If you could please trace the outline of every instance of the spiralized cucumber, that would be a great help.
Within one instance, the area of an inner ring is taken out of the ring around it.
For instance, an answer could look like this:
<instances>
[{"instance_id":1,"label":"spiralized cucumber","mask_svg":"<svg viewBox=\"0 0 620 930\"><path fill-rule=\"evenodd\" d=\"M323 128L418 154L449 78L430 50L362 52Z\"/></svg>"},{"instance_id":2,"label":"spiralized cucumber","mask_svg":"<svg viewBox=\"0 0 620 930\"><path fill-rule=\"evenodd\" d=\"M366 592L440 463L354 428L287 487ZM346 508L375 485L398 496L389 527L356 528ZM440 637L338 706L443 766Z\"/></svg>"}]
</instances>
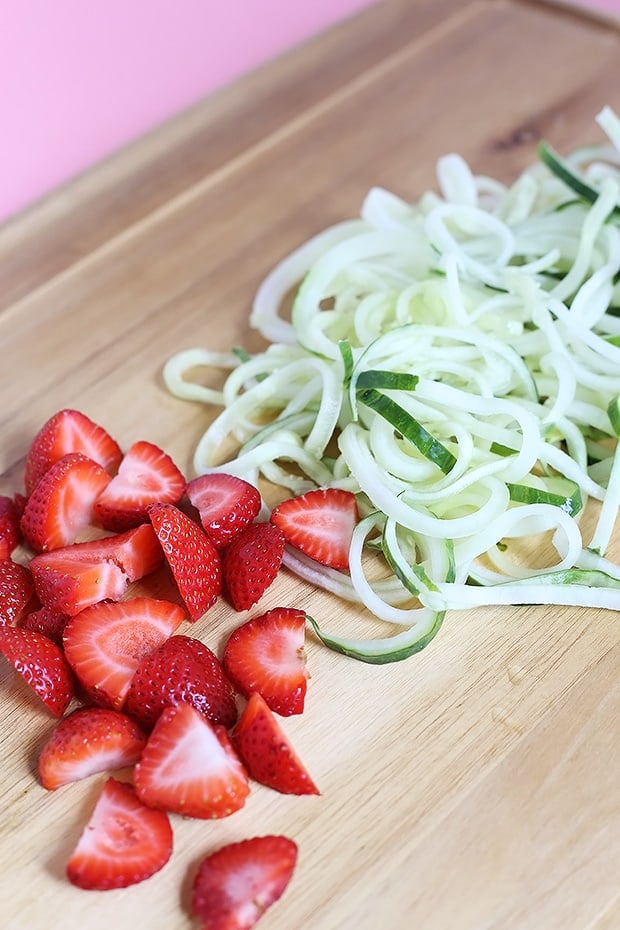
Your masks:
<instances>
[{"instance_id":1,"label":"spiralized cucumber","mask_svg":"<svg viewBox=\"0 0 620 930\"><path fill-rule=\"evenodd\" d=\"M312 619L315 632L330 648L369 662L403 659L427 645L438 632L446 612L484 605L550 603L620 610L620 569L608 556L620 498L620 119L607 107L597 118L609 141L560 158L548 144L540 147L541 160L508 186L474 174L458 154L438 160L438 188L411 204L380 188L369 191L358 219L324 231L279 263L258 289L250 321L270 344L253 357L241 350L228 354L196 349L176 355L164 368L164 380L174 395L223 407L199 442L194 459L195 472L227 471L257 483L263 478L294 494L329 484L355 492L362 518L352 537L349 573L334 572L289 549L284 562L300 576L367 609L399 630L383 638L354 639L328 634ZM230 370L221 391L203 388L191 376L201 364ZM587 506L599 509L593 534L584 540L581 519ZM291 309L286 295L297 286ZM237 453L224 459L232 444Z\"/></svg>"}]
</instances>

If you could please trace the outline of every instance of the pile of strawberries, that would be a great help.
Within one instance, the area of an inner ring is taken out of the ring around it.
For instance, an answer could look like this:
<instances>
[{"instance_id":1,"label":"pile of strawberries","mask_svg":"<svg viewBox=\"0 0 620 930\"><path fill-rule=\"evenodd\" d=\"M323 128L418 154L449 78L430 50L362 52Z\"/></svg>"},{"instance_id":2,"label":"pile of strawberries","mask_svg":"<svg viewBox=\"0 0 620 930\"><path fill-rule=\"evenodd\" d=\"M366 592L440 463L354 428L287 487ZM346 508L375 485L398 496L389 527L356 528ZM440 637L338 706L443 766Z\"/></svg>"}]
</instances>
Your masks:
<instances>
[{"instance_id":1,"label":"pile of strawberries","mask_svg":"<svg viewBox=\"0 0 620 930\"><path fill-rule=\"evenodd\" d=\"M283 502L266 520L260 518L262 503L258 490L238 477L214 472L187 482L171 458L153 443L139 440L124 453L107 431L77 410L60 410L41 428L27 453L24 494L0 498L0 651L54 715L61 718L39 757L39 780L48 791L98 772L133 766L131 783L109 778L66 868L69 881L87 890L123 887L146 879L164 866L173 851L170 814L199 818L221 818L243 807L253 780L285 794L320 793L277 718L303 712L308 674L304 651L306 614L292 607L275 608L241 623L228 639L220 660L199 638L177 632L183 622L196 623L222 595L237 612L253 607L276 578L287 542L323 564L346 570L350 537L359 514L352 493L323 488ZM202 860L194 881L192 910L212 930L249 928L286 887L296 863L297 846L283 836L261 836L224 847ZM131 582L160 578L162 572L172 577L174 599L132 594Z\"/></svg>"}]
</instances>

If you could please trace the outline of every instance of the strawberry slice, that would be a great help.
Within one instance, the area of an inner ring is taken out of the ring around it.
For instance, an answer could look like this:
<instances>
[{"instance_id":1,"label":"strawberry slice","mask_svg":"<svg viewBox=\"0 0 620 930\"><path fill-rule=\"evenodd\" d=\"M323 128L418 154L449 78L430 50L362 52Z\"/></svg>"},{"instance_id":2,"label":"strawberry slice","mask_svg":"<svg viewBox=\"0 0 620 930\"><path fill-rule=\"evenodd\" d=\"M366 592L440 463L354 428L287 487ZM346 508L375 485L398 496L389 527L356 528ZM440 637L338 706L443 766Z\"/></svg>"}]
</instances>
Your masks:
<instances>
[{"instance_id":1,"label":"strawberry slice","mask_svg":"<svg viewBox=\"0 0 620 930\"><path fill-rule=\"evenodd\" d=\"M152 728L165 706L174 705L183 702L191 705L213 723L222 725L227 728L233 726L237 718L237 709L234 692L216 655L205 645L197 639L181 635L171 637L141 661L134 675L126 697L124 710L148 731Z\"/></svg>"},{"instance_id":2,"label":"strawberry slice","mask_svg":"<svg viewBox=\"0 0 620 930\"><path fill-rule=\"evenodd\" d=\"M47 606L43 606L26 614L18 623L20 628L32 630L41 633L50 639L60 647L62 647L62 640L64 629L69 618L67 614L57 611Z\"/></svg>"},{"instance_id":3,"label":"strawberry slice","mask_svg":"<svg viewBox=\"0 0 620 930\"><path fill-rule=\"evenodd\" d=\"M203 923L204 930L250 930L269 907L281 897L290 881L297 861L298 849L296 843L287 837L279 835L266 835L228 844L205 857L201 862L194 880L192 892L192 911Z\"/></svg>"},{"instance_id":4,"label":"strawberry slice","mask_svg":"<svg viewBox=\"0 0 620 930\"><path fill-rule=\"evenodd\" d=\"M260 694L253 692L232 734L233 743L249 773L255 780L282 793L299 795L320 793L295 750L273 714Z\"/></svg>"},{"instance_id":5,"label":"strawberry slice","mask_svg":"<svg viewBox=\"0 0 620 930\"><path fill-rule=\"evenodd\" d=\"M172 572L180 594L187 608L191 621L197 621L215 603L222 589L220 554L205 533L194 521L172 504L160 502L152 505L148 509L148 515Z\"/></svg>"},{"instance_id":6,"label":"strawberry slice","mask_svg":"<svg viewBox=\"0 0 620 930\"><path fill-rule=\"evenodd\" d=\"M31 493L39 481L52 465L69 453L79 452L96 462L111 475L115 473L121 461L122 453L118 444L103 428L79 411L70 409L65 409L58 412L48 420L37 434L28 451L25 466L25 486L27 494Z\"/></svg>"},{"instance_id":7,"label":"strawberry slice","mask_svg":"<svg viewBox=\"0 0 620 930\"><path fill-rule=\"evenodd\" d=\"M241 478L221 472L203 475L190 481L187 486L186 493L193 506L198 510L202 526L211 540L217 548L223 548L247 525L251 523L259 513L261 506L261 497L258 489Z\"/></svg>"},{"instance_id":8,"label":"strawberry slice","mask_svg":"<svg viewBox=\"0 0 620 930\"><path fill-rule=\"evenodd\" d=\"M52 550L73 543L80 532L92 522L94 502L111 479L103 467L80 453L70 453L57 461L42 477L28 498L21 520L21 529L26 541L37 551Z\"/></svg>"},{"instance_id":9,"label":"strawberry slice","mask_svg":"<svg viewBox=\"0 0 620 930\"><path fill-rule=\"evenodd\" d=\"M74 885L87 890L106 890L126 887L145 880L158 871L166 864L172 854L173 836L168 816L164 812L149 809L136 796L134 788L110 777L106 782L92 814L67 865L67 876Z\"/></svg>"},{"instance_id":10,"label":"strawberry slice","mask_svg":"<svg viewBox=\"0 0 620 930\"><path fill-rule=\"evenodd\" d=\"M0 559L8 559L21 540L20 517L17 505L13 499L5 495L0 495Z\"/></svg>"},{"instance_id":11,"label":"strawberry slice","mask_svg":"<svg viewBox=\"0 0 620 930\"><path fill-rule=\"evenodd\" d=\"M54 790L63 785L88 777L93 774L133 765L137 762L146 743L146 736L135 722L125 715L111 709L96 707L79 708L61 720L40 753L38 765L39 777L44 788Z\"/></svg>"},{"instance_id":12,"label":"strawberry slice","mask_svg":"<svg viewBox=\"0 0 620 930\"><path fill-rule=\"evenodd\" d=\"M34 594L33 580L29 569L9 558L0 560L0 626L15 624L25 612Z\"/></svg>"},{"instance_id":13,"label":"strawberry slice","mask_svg":"<svg viewBox=\"0 0 620 930\"><path fill-rule=\"evenodd\" d=\"M240 611L248 609L258 602L263 594L276 578L281 565L285 543L284 536L279 528L271 523L261 522L251 524L241 531L222 552L222 564L224 587L228 598L235 610Z\"/></svg>"},{"instance_id":14,"label":"strawberry slice","mask_svg":"<svg viewBox=\"0 0 620 930\"><path fill-rule=\"evenodd\" d=\"M287 499L272 511L270 520L281 529L287 542L317 562L336 569L349 569L349 550L352 534L359 517L355 495L347 490L329 488L310 491L300 496Z\"/></svg>"},{"instance_id":15,"label":"strawberry slice","mask_svg":"<svg viewBox=\"0 0 620 930\"><path fill-rule=\"evenodd\" d=\"M141 660L170 636L185 618L185 613L179 606L170 602L144 597L137 597L123 602L103 602L88 607L70 619L65 628L63 638L65 655L80 682L95 703L118 709L122 706L133 676Z\"/></svg>"},{"instance_id":16,"label":"strawberry slice","mask_svg":"<svg viewBox=\"0 0 620 930\"><path fill-rule=\"evenodd\" d=\"M29 630L8 626L0 627L0 651L53 714L59 717L63 715L73 696L73 678L71 670L59 647L43 634Z\"/></svg>"},{"instance_id":17,"label":"strawberry slice","mask_svg":"<svg viewBox=\"0 0 620 930\"><path fill-rule=\"evenodd\" d=\"M177 503L184 494L186 484L185 479L171 458L157 446L147 441L138 441L131 446L122 460L117 474L100 495L95 505L95 514L97 522L106 529L118 532L131 528L148 521L147 507L154 502Z\"/></svg>"},{"instance_id":18,"label":"strawberry slice","mask_svg":"<svg viewBox=\"0 0 620 930\"><path fill-rule=\"evenodd\" d=\"M244 804L249 791L247 774L235 752L224 727L211 725L202 714L189 704L182 703L163 709L148 740L140 761L134 769L134 782L138 797L149 806L196 818L221 818L239 810Z\"/></svg>"},{"instance_id":19,"label":"strawberry slice","mask_svg":"<svg viewBox=\"0 0 620 930\"><path fill-rule=\"evenodd\" d=\"M306 616L305 612L294 608L275 608L259 616L254 617L233 631L226 644L223 656L224 670L235 688L247 698L255 691L261 694L272 711L285 716L303 713L308 673L306 667L304 647Z\"/></svg>"}]
</instances>

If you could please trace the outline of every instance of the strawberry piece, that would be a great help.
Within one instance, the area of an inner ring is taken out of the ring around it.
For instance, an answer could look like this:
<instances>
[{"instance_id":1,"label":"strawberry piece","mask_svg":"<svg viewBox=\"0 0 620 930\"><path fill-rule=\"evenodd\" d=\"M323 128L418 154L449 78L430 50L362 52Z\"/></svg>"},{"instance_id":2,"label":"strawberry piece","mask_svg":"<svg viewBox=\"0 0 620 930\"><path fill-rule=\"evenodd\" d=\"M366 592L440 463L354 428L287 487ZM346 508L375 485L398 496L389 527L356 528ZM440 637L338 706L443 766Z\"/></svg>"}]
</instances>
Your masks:
<instances>
[{"instance_id":1,"label":"strawberry piece","mask_svg":"<svg viewBox=\"0 0 620 930\"><path fill-rule=\"evenodd\" d=\"M106 782L92 814L67 864L67 876L74 885L87 890L106 890L126 887L145 880L158 871L166 864L172 854L173 836L168 816L164 812L149 809L137 797L131 785L109 778Z\"/></svg>"},{"instance_id":2,"label":"strawberry piece","mask_svg":"<svg viewBox=\"0 0 620 930\"><path fill-rule=\"evenodd\" d=\"M226 644L223 656L224 670L235 688L248 699L255 690L260 693L272 711L285 716L302 713L304 705L308 675L306 667L304 647L306 616L305 612L294 608L275 608L259 616L254 617L233 631Z\"/></svg>"},{"instance_id":3,"label":"strawberry piece","mask_svg":"<svg viewBox=\"0 0 620 930\"><path fill-rule=\"evenodd\" d=\"M194 521L172 504L166 503L155 503L148 508L148 515L172 572L180 594L187 608L191 621L197 621L215 603L221 591L222 583L220 556L216 548L204 532Z\"/></svg>"},{"instance_id":4,"label":"strawberry piece","mask_svg":"<svg viewBox=\"0 0 620 930\"><path fill-rule=\"evenodd\" d=\"M133 444L122 459L118 472L99 497L95 505L95 514L97 522L106 529L118 532L131 528L148 521L147 509L150 504L157 502L177 503L184 494L186 483L184 477L170 457L157 446L147 441L140 441Z\"/></svg>"},{"instance_id":5,"label":"strawberry piece","mask_svg":"<svg viewBox=\"0 0 620 930\"><path fill-rule=\"evenodd\" d=\"M73 677L69 666L59 647L44 635L30 630L8 626L0 627L0 651L53 714L59 717L63 715L73 696Z\"/></svg>"},{"instance_id":6,"label":"strawberry piece","mask_svg":"<svg viewBox=\"0 0 620 930\"><path fill-rule=\"evenodd\" d=\"M281 565L285 542L281 529L270 523L260 522L251 524L241 531L223 551L222 564L225 591L230 602L237 611L247 610L258 602L263 594L276 578Z\"/></svg>"},{"instance_id":7,"label":"strawberry piece","mask_svg":"<svg viewBox=\"0 0 620 930\"><path fill-rule=\"evenodd\" d=\"M147 730L151 729L165 707L183 702L191 705L213 723L222 725L227 728L233 726L237 718L237 709L233 690L216 655L205 645L197 639L181 635L171 637L141 661L134 675L127 693L124 711L133 717Z\"/></svg>"},{"instance_id":8,"label":"strawberry piece","mask_svg":"<svg viewBox=\"0 0 620 930\"><path fill-rule=\"evenodd\" d=\"M188 704L181 703L163 710L148 740L141 758L134 771L134 783L138 797L149 806L196 818L221 818L239 810L244 804L249 791L247 774L235 752L224 727L211 725L202 714Z\"/></svg>"},{"instance_id":9,"label":"strawberry piece","mask_svg":"<svg viewBox=\"0 0 620 930\"><path fill-rule=\"evenodd\" d=\"M44 788L54 790L63 785L86 778L93 774L133 765L138 761L146 742L146 736L135 722L125 715L111 709L96 707L79 708L61 720L40 753L38 765L39 777Z\"/></svg>"},{"instance_id":10,"label":"strawberry piece","mask_svg":"<svg viewBox=\"0 0 620 930\"><path fill-rule=\"evenodd\" d=\"M24 566L9 558L0 560L0 626L16 624L26 609L34 594L33 580L30 571Z\"/></svg>"},{"instance_id":11,"label":"strawberry piece","mask_svg":"<svg viewBox=\"0 0 620 930\"><path fill-rule=\"evenodd\" d=\"M64 629L69 618L67 614L55 610L47 606L43 606L26 614L19 622L20 628L36 631L46 636L60 647L62 647L62 640Z\"/></svg>"},{"instance_id":12,"label":"strawberry piece","mask_svg":"<svg viewBox=\"0 0 620 930\"><path fill-rule=\"evenodd\" d=\"M96 462L79 453L70 453L59 460L43 475L28 499L21 520L21 528L25 539L36 551L53 550L74 542L79 533L92 522L94 502L110 480L108 473Z\"/></svg>"},{"instance_id":13,"label":"strawberry piece","mask_svg":"<svg viewBox=\"0 0 620 930\"><path fill-rule=\"evenodd\" d=\"M8 559L21 540L20 515L17 506L12 498L4 495L0 495L0 559Z\"/></svg>"},{"instance_id":14,"label":"strawberry piece","mask_svg":"<svg viewBox=\"0 0 620 930\"><path fill-rule=\"evenodd\" d=\"M65 409L58 412L48 420L37 434L28 451L25 466L25 485L27 494L31 493L45 473L59 460L69 453L81 453L96 462L111 475L115 473L121 461L122 453L117 443L103 428L79 411L70 409Z\"/></svg>"},{"instance_id":15,"label":"strawberry piece","mask_svg":"<svg viewBox=\"0 0 620 930\"><path fill-rule=\"evenodd\" d=\"M244 709L232 735L233 742L250 775L257 781L282 793L299 795L320 793L276 718L259 693L253 693Z\"/></svg>"},{"instance_id":16,"label":"strawberry piece","mask_svg":"<svg viewBox=\"0 0 620 930\"><path fill-rule=\"evenodd\" d=\"M200 864L194 880L192 892L192 911L203 923L203 930L250 930L269 907L281 897L290 881L297 861L298 849L295 842L284 836L266 835L228 844L205 857Z\"/></svg>"},{"instance_id":17,"label":"strawberry piece","mask_svg":"<svg viewBox=\"0 0 620 930\"><path fill-rule=\"evenodd\" d=\"M287 542L317 562L336 569L349 569L349 550L352 534L359 517L355 495L347 490L331 488L310 491L300 496L287 499L272 511L270 520L281 529Z\"/></svg>"},{"instance_id":18,"label":"strawberry piece","mask_svg":"<svg viewBox=\"0 0 620 930\"><path fill-rule=\"evenodd\" d=\"M144 597L138 597L122 602L103 602L88 607L70 619L65 628L63 639L65 655L80 682L95 703L119 709L122 705L134 674L141 660L168 638L185 618L183 609L171 602Z\"/></svg>"},{"instance_id":19,"label":"strawberry piece","mask_svg":"<svg viewBox=\"0 0 620 930\"><path fill-rule=\"evenodd\" d=\"M217 548L224 548L242 529L253 521L260 511L261 505L261 497L258 489L239 477L222 473L212 473L203 475L189 482L186 491L188 498L199 513L201 523L208 536Z\"/></svg>"}]
</instances>

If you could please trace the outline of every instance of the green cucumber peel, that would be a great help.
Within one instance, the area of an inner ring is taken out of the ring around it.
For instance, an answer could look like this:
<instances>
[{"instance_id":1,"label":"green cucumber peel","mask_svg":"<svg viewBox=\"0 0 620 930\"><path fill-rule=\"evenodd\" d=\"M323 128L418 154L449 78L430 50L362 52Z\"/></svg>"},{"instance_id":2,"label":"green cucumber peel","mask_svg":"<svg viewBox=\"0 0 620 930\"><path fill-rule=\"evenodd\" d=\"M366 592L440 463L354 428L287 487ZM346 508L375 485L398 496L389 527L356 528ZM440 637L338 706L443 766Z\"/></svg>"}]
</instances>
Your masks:
<instances>
[{"instance_id":1,"label":"green cucumber peel","mask_svg":"<svg viewBox=\"0 0 620 930\"><path fill-rule=\"evenodd\" d=\"M311 624L315 633L322 643L333 651L369 664L384 665L404 660L424 649L434 638L440 630L445 614L445 610L432 615L431 623L420 630L414 626L394 636L381 639L355 639L333 636L323 632L312 616L306 615L307 619Z\"/></svg>"}]
</instances>

